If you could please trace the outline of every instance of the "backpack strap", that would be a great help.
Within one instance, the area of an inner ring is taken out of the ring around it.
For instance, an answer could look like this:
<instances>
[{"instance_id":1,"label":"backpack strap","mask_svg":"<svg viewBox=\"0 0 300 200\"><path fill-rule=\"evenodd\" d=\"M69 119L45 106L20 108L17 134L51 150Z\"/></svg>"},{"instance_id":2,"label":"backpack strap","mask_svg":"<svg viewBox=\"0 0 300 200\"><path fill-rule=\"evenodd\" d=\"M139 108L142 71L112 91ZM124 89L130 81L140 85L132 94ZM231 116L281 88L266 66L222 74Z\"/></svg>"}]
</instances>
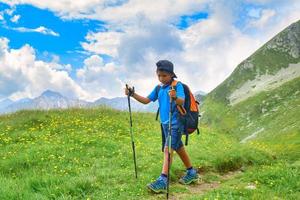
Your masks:
<instances>
[{"instance_id":1,"label":"backpack strap","mask_svg":"<svg viewBox=\"0 0 300 200\"><path fill-rule=\"evenodd\" d=\"M158 121L159 111L159 107L156 113L156 117L155 120Z\"/></svg>"},{"instance_id":2,"label":"backpack strap","mask_svg":"<svg viewBox=\"0 0 300 200\"><path fill-rule=\"evenodd\" d=\"M161 87L160 85L157 85L155 89L157 97L158 97L158 94ZM158 121L159 111L159 106L158 109L156 113L156 121Z\"/></svg>"},{"instance_id":3,"label":"backpack strap","mask_svg":"<svg viewBox=\"0 0 300 200\"><path fill-rule=\"evenodd\" d=\"M159 89L160 91L161 87L160 85L157 85L155 89L157 97L158 97Z\"/></svg>"},{"instance_id":4,"label":"backpack strap","mask_svg":"<svg viewBox=\"0 0 300 200\"><path fill-rule=\"evenodd\" d=\"M177 107L177 108L180 114L184 116L185 115L187 114L186 109L185 110L184 105L179 106L178 104ZM186 136L185 143L186 147L188 144L188 139L189 135L187 130L186 125L184 125L184 129L183 132ZM177 83L181 83L180 81L173 80L172 84L171 85L176 91ZM184 89L184 94L186 93L184 85L182 84ZM185 100L186 102L186 99Z\"/></svg>"},{"instance_id":5,"label":"backpack strap","mask_svg":"<svg viewBox=\"0 0 300 200\"><path fill-rule=\"evenodd\" d=\"M189 134L187 132L186 135L185 146L189 145L188 144L188 140Z\"/></svg>"},{"instance_id":6,"label":"backpack strap","mask_svg":"<svg viewBox=\"0 0 300 200\"><path fill-rule=\"evenodd\" d=\"M174 80L173 80L171 84L171 88L174 88L176 90L177 83L180 81Z\"/></svg>"},{"instance_id":7,"label":"backpack strap","mask_svg":"<svg viewBox=\"0 0 300 200\"><path fill-rule=\"evenodd\" d=\"M186 114L186 110L185 110L184 106L182 106L176 105L176 106L178 110L181 115L185 115ZM171 88L175 90L177 89L177 84L181 82L179 81L173 80L171 84Z\"/></svg>"},{"instance_id":8,"label":"backpack strap","mask_svg":"<svg viewBox=\"0 0 300 200\"><path fill-rule=\"evenodd\" d=\"M176 87L178 82L179 81L173 80L171 84L171 88L172 86L176 91ZM157 85L155 89L157 97L158 97L159 92L161 88L161 85ZM156 119L155 117L156 121L158 121L159 111L159 107L156 113Z\"/></svg>"}]
</instances>

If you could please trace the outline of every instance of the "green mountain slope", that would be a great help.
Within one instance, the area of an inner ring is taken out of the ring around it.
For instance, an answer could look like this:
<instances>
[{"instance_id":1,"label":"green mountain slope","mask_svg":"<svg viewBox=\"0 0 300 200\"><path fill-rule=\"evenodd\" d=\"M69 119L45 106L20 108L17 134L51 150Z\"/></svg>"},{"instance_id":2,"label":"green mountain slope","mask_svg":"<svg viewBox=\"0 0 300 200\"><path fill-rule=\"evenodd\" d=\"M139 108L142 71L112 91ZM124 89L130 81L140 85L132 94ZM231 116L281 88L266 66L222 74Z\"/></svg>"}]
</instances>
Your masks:
<instances>
[{"instance_id":1,"label":"green mountain slope","mask_svg":"<svg viewBox=\"0 0 300 200\"><path fill-rule=\"evenodd\" d=\"M292 24L273 38L259 49L252 55L240 64L237 67L229 77L221 84L208 95L216 101L227 103L230 103L230 95L235 91L242 87L246 83L255 80L264 75L268 75L273 76L281 70L286 69L291 65L296 64L297 65L291 68L296 68L290 73L293 74L295 70L298 76L299 74L300 64L300 21ZM280 74L284 79L292 78L292 75L285 78L283 73ZM256 85L252 84L252 89L255 90ZM275 82L280 80L274 79ZM275 84L271 82L270 84Z\"/></svg>"},{"instance_id":2,"label":"green mountain slope","mask_svg":"<svg viewBox=\"0 0 300 200\"><path fill-rule=\"evenodd\" d=\"M260 135L269 136L274 136L288 131L291 133L295 132L299 133L299 124L300 118L299 114L300 72L300 21L291 25L276 36L238 66L230 76L220 85L208 95L203 106L205 113L204 121L223 132L232 134L241 139L254 133L253 138Z\"/></svg>"},{"instance_id":3,"label":"green mountain slope","mask_svg":"<svg viewBox=\"0 0 300 200\"><path fill-rule=\"evenodd\" d=\"M280 195L281 180L286 180L286 188L294 184L294 179L289 176L300 170L300 77L300 20L288 27L264 45L248 58L240 64L227 79L210 93L207 96L203 105L202 109L204 116L202 120L202 124L210 127L220 134L225 134L236 139L243 146L251 146L270 153L274 159L272 166L257 168L247 170L242 178L238 178L231 182L231 185L241 184L250 177L255 177L264 183L266 187L272 190L272 195L268 194L267 198L277 199ZM225 200L229 194L234 193L231 186L222 190ZM250 198L255 199L263 199L261 193L263 186ZM299 190L295 188L290 192L299 195ZM296 199L300 197L292 196L282 198L285 199ZM300 187L299 183L296 183L297 187Z\"/></svg>"}]
</instances>

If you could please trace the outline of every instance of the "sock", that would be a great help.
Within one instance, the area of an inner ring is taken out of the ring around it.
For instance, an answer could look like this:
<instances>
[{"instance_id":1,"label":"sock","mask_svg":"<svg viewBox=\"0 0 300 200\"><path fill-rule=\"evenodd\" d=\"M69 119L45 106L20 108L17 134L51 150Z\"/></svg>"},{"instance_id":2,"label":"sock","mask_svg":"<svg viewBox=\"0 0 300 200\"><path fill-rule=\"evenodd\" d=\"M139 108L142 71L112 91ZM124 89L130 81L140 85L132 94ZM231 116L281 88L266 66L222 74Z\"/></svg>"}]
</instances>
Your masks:
<instances>
[{"instance_id":1,"label":"sock","mask_svg":"<svg viewBox=\"0 0 300 200\"><path fill-rule=\"evenodd\" d=\"M190 175L191 172L192 174L195 173L195 169L192 167L188 168L187 167L187 171Z\"/></svg>"},{"instance_id":2,"label":"sock","mask_svg":"<svg viewBox=\"0 0 300 200\"><path fill-rule=\"evenodd\" d=\"M159 178L162 179L166 184L167 182L167 178L168 176L167 175L162 173Z\"/></svg>"},{"instance_id":3,"label":"sock","mask_svg":"<svg viewBox=\"0 0 300 200\"><path fill-rule=\"evenodd\" d=\"M187 168L187 172L188 171L193 169L192 165L190 168Z\"/></svg>"}]
</instances>

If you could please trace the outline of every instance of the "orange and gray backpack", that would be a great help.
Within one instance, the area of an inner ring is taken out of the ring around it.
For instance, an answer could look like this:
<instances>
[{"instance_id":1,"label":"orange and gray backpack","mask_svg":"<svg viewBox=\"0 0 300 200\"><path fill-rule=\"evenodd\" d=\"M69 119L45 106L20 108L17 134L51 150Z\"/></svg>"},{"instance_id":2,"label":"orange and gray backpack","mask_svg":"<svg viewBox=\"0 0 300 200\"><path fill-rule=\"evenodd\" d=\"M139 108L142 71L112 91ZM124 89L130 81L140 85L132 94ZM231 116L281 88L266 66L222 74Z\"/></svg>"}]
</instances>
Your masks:
<instances>
[{"instance_id":1,"label":"orange and gray backpack","mask_svg":"<svg viewBox=\"0 0 300 200\"><path fill-rule=\"evenodd\" d=\"M177 105L177 108L179 112L179 117L178 115L179 120L183 122L184 126L184 129L183 134L187 135L186 136L186 138L185 145L189 144L188 143L188 136L194 132L195 132L196 130L198 135L200 133L198 128L199 114L199 110L198 105L199 107L199 102L197 101L187 85L180 82L183 85L185 97L184 105L182 106ZM176 86L179 81L173 80L171 84L171 88L172 86L176 91ZM162 147L164 147L165 141L165 140L163 132L163 128L162 130L162 139L163 137L162 143ZM156 91L157 97L161 87L159 84L157 87L156 85ZM159 108L156 115L156 121L158 118L159 112Z\"/></svg>"}]
</instances>

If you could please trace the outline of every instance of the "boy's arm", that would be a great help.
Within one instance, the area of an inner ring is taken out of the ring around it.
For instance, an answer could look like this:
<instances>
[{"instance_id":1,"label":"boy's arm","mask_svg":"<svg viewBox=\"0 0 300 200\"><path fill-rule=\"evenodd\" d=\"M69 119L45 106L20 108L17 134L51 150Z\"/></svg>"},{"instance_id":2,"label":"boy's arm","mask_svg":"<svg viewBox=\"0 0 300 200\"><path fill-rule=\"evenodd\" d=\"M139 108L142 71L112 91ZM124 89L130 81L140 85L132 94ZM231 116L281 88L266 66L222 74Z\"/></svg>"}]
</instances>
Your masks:
<instances>
[{"instance_id":1,"label":"boy's arm","mask_svg":"<svg viewBox=\"0 0 300 200\"><path fill-rule=\"evenodd\" d=\"M176 98L175 101L176 104L179 105L183 105L184 103L184 99L180 98Z\"/></svg>"},{"instance_id":2,"label":"boy's arm","mask_svg":"<svg viewBox=\"0 0 300 200\"><path fill-rule=\"evenodd\" d=\"M177 93L176 90L170 90L169 93L170 98L172 98L175 102L176 104L181 106L182 105L184 104L184 93L183 88L181 85L177 87L178 91Z\"/></svg>"},{"instance_id":3,"label":"boy's arm","mask_svg":"<svg viewBox=\"0 0 300 200\"><path fill-rule=\"evenodd\" d=\"M147 104L151 102L152 101L148 98L141 96L136 93L134 93L132 97L138 101L144 104Z\"/></svg>"},{"instance_id":4,"label":"boy's arm","mask_svg":"<svg viewBox=\"0 0 300 200\"><path fill-rule=\"evenodd\" d=\"M150 99L139 95L137 93L133 92L133 95L131 95L132 97L141 103L146 104L150 103L151 101ZM130 89L132 88L127 89L129 88L125 88L125 95L128 95L129 93L129 89Z\"/></svg>"},{"instance_id":5,"label":"boy's arm","mask_svg":"<svg viewBox=\"0 0 300 200\"><path fill-rule=\"evenodd\" d=\"M177 98L177 95L175 90L171 91L169 91L169 93L170 97L174 100L177 105L183 105L184 103L184 99L181 98Z\"/></svg>"}]
</instances>

